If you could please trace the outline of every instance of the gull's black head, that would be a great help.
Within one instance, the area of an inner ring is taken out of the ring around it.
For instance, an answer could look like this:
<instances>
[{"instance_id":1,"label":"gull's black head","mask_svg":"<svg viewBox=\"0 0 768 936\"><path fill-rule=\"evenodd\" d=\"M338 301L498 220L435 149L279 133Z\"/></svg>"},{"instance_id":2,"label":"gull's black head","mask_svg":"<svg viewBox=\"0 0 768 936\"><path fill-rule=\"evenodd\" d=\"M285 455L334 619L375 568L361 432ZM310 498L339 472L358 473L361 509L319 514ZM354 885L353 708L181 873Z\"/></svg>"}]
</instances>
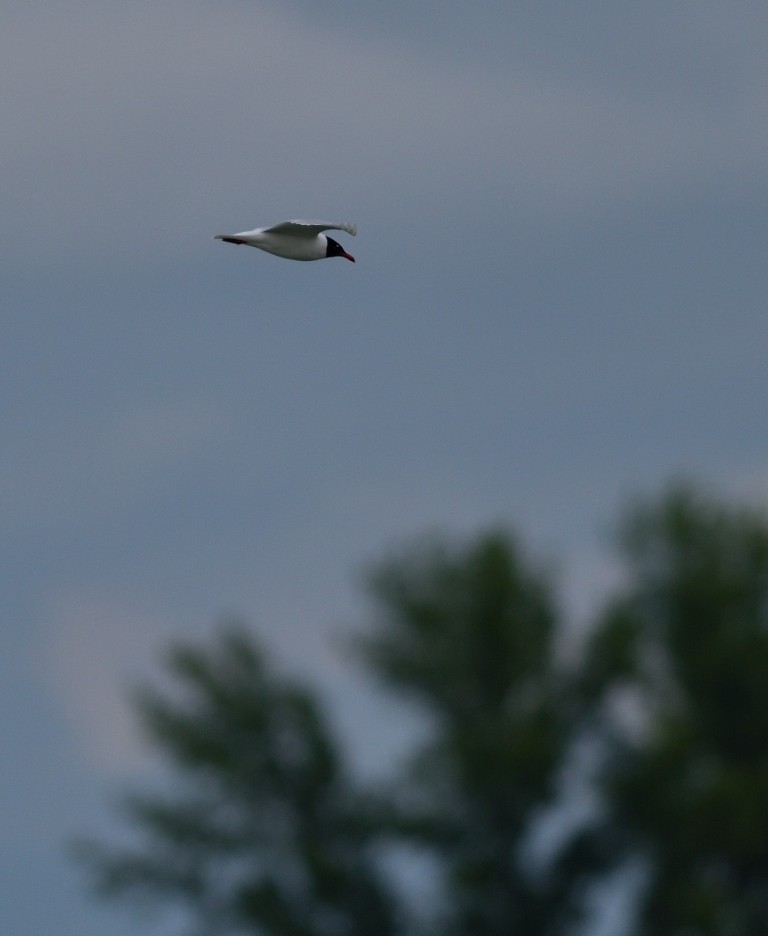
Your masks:
<instances>
[{"instance_id":1,"label":"gull's black head","mask_svg":"<svg viewBox=\"0 0 768 936\"><path fill-rule=\"evenodd\" d=\"M329 258L338 256L343 257L352 262L356 262L354 257L347 253L337 241L326 235L327 247L326 258Z\"/></svg>"}]
</instances>

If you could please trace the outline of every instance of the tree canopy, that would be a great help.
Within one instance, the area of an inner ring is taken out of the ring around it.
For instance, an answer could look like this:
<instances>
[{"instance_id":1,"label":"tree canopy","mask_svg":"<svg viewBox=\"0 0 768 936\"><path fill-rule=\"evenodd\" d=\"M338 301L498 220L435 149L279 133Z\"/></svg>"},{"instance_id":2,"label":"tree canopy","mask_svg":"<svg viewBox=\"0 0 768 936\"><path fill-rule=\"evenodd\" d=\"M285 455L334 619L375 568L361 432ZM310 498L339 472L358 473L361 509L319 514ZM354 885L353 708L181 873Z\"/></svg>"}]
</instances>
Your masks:
<instances>
[{"instance_id":1,"label":"tree canopy","mask_svg":"<svg viewBox=\"0 0 768 936\"><path fill-rule=\"evenodd\" d=\"M644 936L749 936L768 931L768 526L761 514L708 501L690 491L675 490L657 505L629 512L620 536L630 575L625 590L602 616L584 663L602 670L598 699L608 720L610 745L599 777L606 811L603 825L615 841L621 838L620 854L642 858L646 879L636 931ZM619 693L629 696L643 724L633 733L618 718L608 714Z\"/></svg>"},{"instance_id":2,"label":"tree canopy","mask_svg":"<svg viewBox=\"0 0 768 936\"><path fill-rule=\"evenodd\" d=\"M163 791L133 793L124 804L134 840L113 845L90 843L79 849L94 881L103 894L145 898L185 909L188 933L266 936L510 936L564 936L586 930L593 891L620 868L640 868L640 887L625 909L631 936L759 936L768 931L768 524L761 514L680 488L626 511L617 542L624 564L623 581L599 612L578 652L564 653L564 626L550 574L532 561L509 532L492 531L465 542L425 541L380 563L369 578L370 619L357 640L360 661L382 686L426 714L429 728L386 785L358 778L314 691L282 678L256 635L241 627L218 630L208 645L178 644L169 657L170 686L143 690L136 706L149 735L171 766L174 781ZM586 744L590 751L592 808L541 850L542 831L568 800L568 780ZM413 907L391 867L403 847L428 857L435 895L428 906Z\"/></svg>"}]
</instances>

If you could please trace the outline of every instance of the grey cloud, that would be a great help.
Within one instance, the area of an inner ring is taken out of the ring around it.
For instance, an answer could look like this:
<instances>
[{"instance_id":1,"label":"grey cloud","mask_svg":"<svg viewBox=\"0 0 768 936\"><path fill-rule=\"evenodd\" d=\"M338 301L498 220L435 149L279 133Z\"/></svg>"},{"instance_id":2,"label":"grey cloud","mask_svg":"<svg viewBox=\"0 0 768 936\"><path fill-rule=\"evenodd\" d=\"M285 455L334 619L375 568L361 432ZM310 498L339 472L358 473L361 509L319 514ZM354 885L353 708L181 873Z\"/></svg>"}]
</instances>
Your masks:
<instances>
[{"instance_id":1,"label":"grey cloud","mask_svg":"<svg viewBox=\"0 0 768 936\"><path fill-rule=\"evenodd\" d=\"M33 258L42 236L50 262L75 255L98 264L118 264L119 256L180 255L203 251L207 232L223 224L247 225L302 210L360 213L383 225L416 224L450 198L463 216L483 215L494 202L530 222L656 196L686 178L705 186L763 173L767 113L752 66L745 71L728 32L716 54L732 85L727 104L713 111L710 94L681 99L658 88L650 96L643 78L653 78L658 64L633 57L636 78L628 86L608 71L591 75L576 67L548 73L530 54L500 64L423 55L411 45L394 46L371 34L355 43L325 26L265 4L217 6L171 2L115 6L81 3L45 14L21 13L4 33L3 84L14 88L4 160L13 222L11 252ZM666 59L687 51L692 42L680 28ZM609 45L605 25L595 33L599 53ZM589 25L569 18L584 42L590 39ZM549 39L559 44L558 21L554 19Z\"/></svg>"}]
</instances>

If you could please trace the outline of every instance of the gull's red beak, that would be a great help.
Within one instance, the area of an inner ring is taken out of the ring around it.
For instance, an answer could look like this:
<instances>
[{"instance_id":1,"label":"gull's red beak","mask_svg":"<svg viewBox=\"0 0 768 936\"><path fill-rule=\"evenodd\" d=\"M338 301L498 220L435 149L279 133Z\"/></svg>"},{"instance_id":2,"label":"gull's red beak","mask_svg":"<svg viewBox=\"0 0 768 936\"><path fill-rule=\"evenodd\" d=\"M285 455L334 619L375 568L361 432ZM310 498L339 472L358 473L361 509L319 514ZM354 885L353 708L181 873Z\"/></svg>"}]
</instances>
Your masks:
<instances>
[{"instance_id":1,"label":"gull's red beak","mask_svg":"<svg viewBox=\"0 0 768 936\"><path fill-rule=\"evenodd\" d=\"M356 262L354 257L346 252L342 251L341 256L352 262Z\"/></svg>"}]
</instances>

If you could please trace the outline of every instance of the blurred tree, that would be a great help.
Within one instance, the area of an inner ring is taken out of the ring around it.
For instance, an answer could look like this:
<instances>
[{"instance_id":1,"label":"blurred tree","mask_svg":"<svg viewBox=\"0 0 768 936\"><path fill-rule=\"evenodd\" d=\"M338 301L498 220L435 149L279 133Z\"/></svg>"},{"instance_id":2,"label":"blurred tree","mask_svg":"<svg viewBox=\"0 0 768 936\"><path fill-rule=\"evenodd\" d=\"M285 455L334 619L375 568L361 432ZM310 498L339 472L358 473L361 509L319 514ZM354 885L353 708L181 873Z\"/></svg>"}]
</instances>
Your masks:
<instances>
[{"instance_id":1,"label":"blurred tree","mask_svg":"<svg viewBox=\"0 0 768 936\"><path fill-rule=\"evenodd\" d=\"M494 533L456 550L434 543L379 568L369 582L379 616L376 631L361 642L367 663L387 685L411 698L425 710L432 727L431 736L409 765L393 796L399 811L393 822L403 836L431 852L446 886L443 913L433 930L457 936L541 936L563 932L579 918L584 894L583 879L594 869L577 838L559 853L557 862L536 861L534 846L540 819L559 802L558 782L578 734L571 675L556 662L557 617L548 576L529 568L511 539Z\"/></svg>"},{"instance_id":2,"label":"blurred tree","mask_svg":"<svg viewBox=\"0 0 768 936\"><path fill-rule=\"evenodd\" d=\"M623 597L612 603L596 630L585 662L584 683L594 702L601 702L608 753L600 779L607 808L602 844L613 850L613 858L641 857L645 876L635 933L639 936L761 936L768 933L768 526L761 515L721 505L686 489L675 489L654 505L631 510L622 528L621 542L629 566Z\"/></svg>"},{"instance_id":3,"label":"blurred tree","mask_svg":"<svg viewBox=\"0 0 768 936\"><path fill-rule=\"evenodd\" d=\"M391 936L422 932L444 936L572 936L578 930L593 888L618 868L641 865L644 877L635 908L627 903L626 920L635 936L764 936L768 931L768 525L760 515L724 506L682 488L628 513L619 539L628 565L624 583L588 637L583 655L566 667L560 651L558 616L548 575L533 567L510 537L493 532L461 546L430 541L377 566L369 580L373 620L356 642L365 663L381 682L426 715L426 731L387 789L364 787L354 779L311 694L274 676L252 637L237 629L223 632L210 648L178 646L170 658L176 689L144 692L138 706L150 735L175 766L175 782L166 793L129 798L128 817L141 837L133 849L90 845L83 851L104 893L150 896L185 907L197 933L266 936ZM563 779L586 738L594 757L594 783L601 809L542 848L542 822L562 805ZM415 914L381 859L394 844L418 849L431 860L439 898Z\"/></svg>"},{"instance_id":4,"label":"blurred tree","mask_svg":"<svg viewBox=\"0 0 768 936\"><path fill-rule=\"evenodd\" d=\"M284 683L268 672L263 656L242 629L225 630L211 651L181 644L171 653L170 670L184 692L167 695L145 690L137 704L148 734L175 766L175 784L168 793L130 797L125 804L128 817L143 838L134 849L109 849L91 842L78 845L81 858L90 866L102 895L154 899L186 909L193 932L203 934L250 933L274 936L389 936L396 931L396 906L372 855L372 836L360 795L342 765L338 746L332 739L315 702L307 692Z\"/></svg>"},{"instance_id":5,"label":"blurred tree","mask_svg":"<svg viewBox=\"0 0 768 936\"><path fill-rule=\"evenodd\" d=\"M459 936L505 936L513 932L545 936L576 916L580 862L535 862L532 843L539 818L558 798L557 781L573 737L567 678L554 662L556 616L547 577L528 570L517 550L505 536L489 534L461 550L430 546L380 566L372 577L372 595L381 616L362 644L364 657L389 686L407 693L433 717L431 739L392 790L361 793L342 764L341 754L309 693L283 684L269 672L252 639L241 631L227 631L212 649L178 646L171 658L171 671L186 691L181 695L144 692L139 706L145 727L176 768L177 782L165 796L134 796L127 801L128 817L144 837L133 851L90 845L82 851L103 893L154 897L186 907L202 933L250 933L268 936L383 936L419 929L380 869L377 858L395 843L419 847L433 856L447 883L445 907L415 914L428 931Z\"/></svg>"}]
</instances>

